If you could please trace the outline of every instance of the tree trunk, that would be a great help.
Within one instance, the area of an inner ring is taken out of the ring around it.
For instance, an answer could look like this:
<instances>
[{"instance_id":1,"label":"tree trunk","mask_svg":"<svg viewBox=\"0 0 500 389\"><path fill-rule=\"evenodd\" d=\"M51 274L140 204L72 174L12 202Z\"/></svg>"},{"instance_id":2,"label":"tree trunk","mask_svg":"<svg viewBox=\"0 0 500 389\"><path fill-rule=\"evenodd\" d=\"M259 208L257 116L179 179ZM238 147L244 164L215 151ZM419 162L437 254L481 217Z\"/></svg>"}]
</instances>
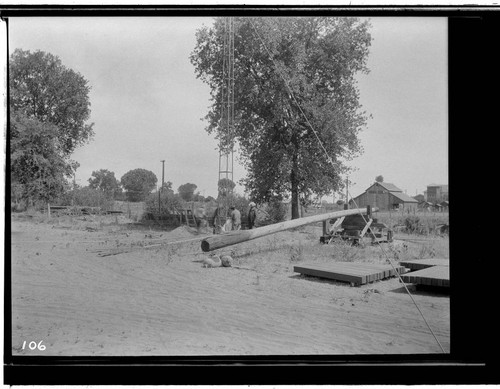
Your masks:
<instances>
[{"instance_id":1,"label":"tree trunk","mask_svg":"<svg viewBox=\"0 0 500 389\"><path fill-rule=\"evenodd\" d=\"M278 223L249 230L232 231L225 234L215 235L205 238L201 243L201 248L203 252L208 252L233 245L283 231L309 224L320 222L324 220L337 218L345 216L361 214L366 215L368 212L366 208L353 209L333 212L305 217L298 220L290 220ZM379 210L375 208L370 211L375 212Z\"/></svg>"},{"instance_id":2,"label":"tree trunk","mask_svg":"<svg viewBox=\"0 0 500 389\"><path fill-rule=\"evenodd\" d=\"M299 200L299 184L297 175L298 173L298 151L296 146L296 152L293 156L293 161L291 175L290 174L291 186L292 197L291 201L292 211L291 220L300 218L299 205L300 207Z\"/></svg>"}]
</instances>

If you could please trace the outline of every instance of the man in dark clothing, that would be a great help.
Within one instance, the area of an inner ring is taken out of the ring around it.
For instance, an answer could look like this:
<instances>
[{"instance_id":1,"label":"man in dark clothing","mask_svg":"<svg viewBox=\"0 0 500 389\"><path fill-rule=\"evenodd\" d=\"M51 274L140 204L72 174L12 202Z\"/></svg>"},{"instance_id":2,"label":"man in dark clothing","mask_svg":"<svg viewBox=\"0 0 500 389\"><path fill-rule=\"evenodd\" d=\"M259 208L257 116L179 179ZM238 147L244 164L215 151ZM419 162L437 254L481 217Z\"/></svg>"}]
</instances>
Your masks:
<instances>
[{"instance_id":1,"label":"man in dark clothing","mask_svg":"<svg viewBox=\"0 0 500 389\"><path fill-rule=\"evenodd\" d=\"M250 208L248 214L248 228L251 229L253 228L255 223L256 217L256 205L254 202L250 202L249 207L250 205Z\"/></svg>"}]
</instances>

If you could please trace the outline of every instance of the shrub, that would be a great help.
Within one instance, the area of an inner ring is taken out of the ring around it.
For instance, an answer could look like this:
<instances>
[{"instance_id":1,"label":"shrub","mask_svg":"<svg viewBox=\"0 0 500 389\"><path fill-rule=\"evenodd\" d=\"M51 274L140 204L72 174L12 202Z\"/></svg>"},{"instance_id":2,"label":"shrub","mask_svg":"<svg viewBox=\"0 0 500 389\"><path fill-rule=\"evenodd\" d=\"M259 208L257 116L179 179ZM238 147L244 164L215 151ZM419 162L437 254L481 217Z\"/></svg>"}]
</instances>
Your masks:
<instances>
[{"instance_id":1,"label":"shrub","mask_svg":"<svg viewBox=\"0 0 500 389\"><path fill-rule=\"evenodd\" d=\"M404 220L405 229L407 233L411 233L422 234L427 233L428 229L422 222L419 217L415 216L407 216Z\"/></svg>"},{"instance_id":2,"label":"shrub","mask_svg":"<svg viewBox=\"0 0 500 389\"><path fill-rule=\"evenodd\" d=\"M158 193L154 193L149 195L146 199L146 214L152 215L156 219L167 217L176 214L176 210L182 209L184 207L184 203L179 194L175 194L171 191L166 190L161 193L160 199ZM161 205L161 214L160 212L159 201Z\"/></svg>"},{"instance_id":3,"label":"shrub","mask_svg":"<svg viewBox=\"0 0 500 389\"><path fill-rule=\"evenodd\" d=\"M263 213L258 213L258 217L257 219L259 225L264 225L278 223L285 220L288 212L288 206L280 201L276 200L272 200L264 205L262 208Z\"/></svg>"},{"instance_id":4,"label":"shrub","mask_svg":"<svg viewBox=\"0 0 500 389\"><path fill-rule=\"evenodd\" d=\"M81 188L77 188L70 191L66 192L63 196L59 197L56 203L58 205L72 205L76 206L99 207L107 210L112 209L114 200L105 195L105 193L99 190L86 187Z\"/></svg>"},{"instance_id":5,"label":"shrub","mask_svg":"<svg viewBox=\"0 0 500 389\"><path fill-rule=\"evenodd\" d=\"M231 202L235 207L237 209L241 212L242 218L247 215L250 201L243 196L234 193L230 196L232 197ZM246 221L246 216L245 219Z\"/></svg>"}]
</instances>

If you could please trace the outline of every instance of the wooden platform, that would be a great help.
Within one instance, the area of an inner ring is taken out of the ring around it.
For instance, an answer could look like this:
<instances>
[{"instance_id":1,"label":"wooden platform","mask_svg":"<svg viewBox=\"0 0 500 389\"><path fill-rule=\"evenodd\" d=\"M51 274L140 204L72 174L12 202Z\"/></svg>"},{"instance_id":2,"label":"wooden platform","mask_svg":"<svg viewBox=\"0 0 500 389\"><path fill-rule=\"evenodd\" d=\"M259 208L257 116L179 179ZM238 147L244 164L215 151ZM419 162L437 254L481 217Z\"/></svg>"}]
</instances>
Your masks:
<instances>
[{"instance_id":1,"label":"wooden platform","mask_svg":"<svg viewBox=\"0 0 500 389\"><path fill-rule=\"evenodd\" d=\"M403 261L399 262L400 265L405 267L413 271L415 270L419 270L427 268L434 266L449 266L449 259L435 258L430 259L425 259L411 260Z\"/></svg>"},{"instance_id":2,"label":"wooden platform","mask_svg":"<svg viewBox=\"0 0 500 389\"><path fill-rule=\"evenodd\" d=\"M402 275L402 278L405 283L415 283L419 285L446 287L450 287L449 272L449 266L432 266L419 270L415 271Z\"/></svg>"},{"instance_id":3,"label":"wooden platform","mask_svg":"<svg viewBox=\"0 0 500 389\"><path fill-rule=\"evenodd\" d=\"M338 281L348 282L357 286L371 282L381 280L389 277L396 276L396 272L403 274L406 270L404 266L396 266L395 271L391 265L364 263L342 262L333 262L328 264L306 264L298 266L294 266L294 271L306 275L330 279Z\"/></svg>"}]
</instances>

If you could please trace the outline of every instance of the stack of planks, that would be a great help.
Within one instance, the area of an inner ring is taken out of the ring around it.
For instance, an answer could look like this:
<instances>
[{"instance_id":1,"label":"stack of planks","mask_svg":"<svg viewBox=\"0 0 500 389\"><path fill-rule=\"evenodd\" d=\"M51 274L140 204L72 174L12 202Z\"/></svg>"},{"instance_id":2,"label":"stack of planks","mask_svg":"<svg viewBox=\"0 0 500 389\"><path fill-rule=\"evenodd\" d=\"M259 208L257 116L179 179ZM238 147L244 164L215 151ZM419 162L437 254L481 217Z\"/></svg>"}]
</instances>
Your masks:
<instances>
[{"instance_id":1,"label":"stack of planks","mask_svg":"<svg viewBox=\"0 0 500 389\"><path fill-rule=\"evenodd\" d=\"M405 266L399 266L393 267L390 265L367 263L339 262L324 264L306 264L298 266L294 266L294 271L306 275L335 280L337 281L348 282L353 286L357 286L368 283L392 277L397 276L397 273L402 274L406 271Z\"/></svg>"},{"instance_id":2,"label":"stack of planks","mask_svg":"<svg viewBox=\"0 0 500 389\"><path fill-rule=\"evenodd\" d=\"M414 283L418 285L437 287L443 287L447 288L450 286L449 269L449 259L422 259L418 260L400 261L400 265L404 266L410 270L410 272L402 276L403 281L407 283Z\"/></svg>"}]
</instances>

